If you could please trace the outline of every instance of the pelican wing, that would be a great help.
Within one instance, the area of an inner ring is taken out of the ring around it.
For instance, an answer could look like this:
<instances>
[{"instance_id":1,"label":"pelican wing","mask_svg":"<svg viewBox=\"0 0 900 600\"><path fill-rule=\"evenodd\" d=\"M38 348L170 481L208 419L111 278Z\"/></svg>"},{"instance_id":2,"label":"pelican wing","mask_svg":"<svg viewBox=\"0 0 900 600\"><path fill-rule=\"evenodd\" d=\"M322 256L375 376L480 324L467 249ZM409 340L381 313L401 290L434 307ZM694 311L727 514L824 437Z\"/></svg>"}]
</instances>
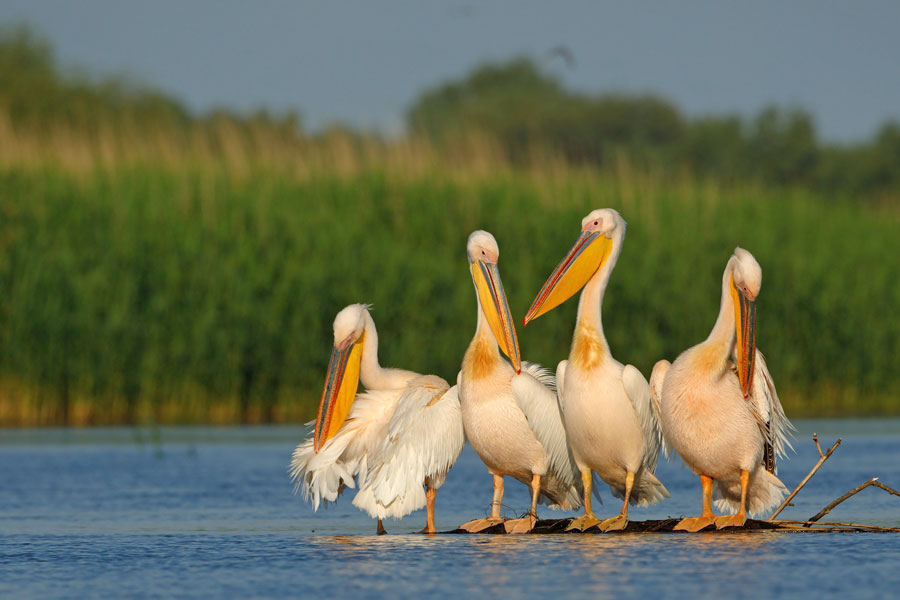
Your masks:
<instances>
[{"instance_id":1,"label":"pelican wing","mask_svg":"<svg viewBox=\"0 0 900 600\"><path fill-rule=\"evenodd\" d=\"M660 360L655 364L651 374L649 385L650 385L652 407L657 416L657 425L661 422L659 418L663 387L666 375L671 365L668 360ZM665 437L665 432L661 430L661 449L664 455L668 459L668 444Z\"/></svg>"},{"instance_id":2,"label":"pelican wing","mask_svg":"<svg viewBox=\"0 0 900 600\"><path fill-rule=\"evenodd\" d=\"M359 460L342 461L342 456L352 438L352 434L340 432L328 440L318 454L314 451L312 434L294 449L289 467L289 473L294 485L294 493L301 492L303 500L312 502L314 512L322 505L335 501L345 488L355 488L354 480L359 466ZM315 421L305 424L309 426L314 425Z\"/></svg>"},{"instance_id":3,"label":"pelican wing","mask_svg":"<svg viewBox=\"0 0 900 600\"><path fill-rule=\"evenodd\" d=\"M371 458L380 445L390 418L396 399L393 391L375 391L371 390L357 395L347 419L336 435L326 441L317 454L314 449L312 434L294 450L289 468L290 476L295 485L295 492L300 491L303 499L311 501L315 511L322 504L334 502L344 489L355 487L354 478L363 479L366 475Z\"/></svg>"},{"instance_id":4,"label":"pelican wing","mask_svg":"<svg viewBox=\"0 0 900 600\"><path fill-rule=\"evenodd\" d=\"M652 401L650 386L638 369L631 365L625 365L622 374L622 382L626 393L630 399L641 426L647 448L644 460L644 465L651 473L655 472L658 456L663 443L663 438L659 415L658 405Z\"/></svg>"},{"instance_id":5,"label":"pelican wing","mask_svg":"<svg viewBox=\"0 0 900 600\"><path fill-rule=\"evenodd\" d=\"M578 471L568 450L567 439L558 404L554 377L549 371L534 363L522 362L522 373L513 377L511 382L512 390L518 404L524 413L530 427L548 455L550 467L567 486L578 485Z\"/></svg>"},{"instance_id":6,"label":"pelican wing","mask_svg":"<svg viewBox=\"0 0 900 600\"><path fill-rule=\"evenodd\" d=\"M559 406L560 414L564 413L564 390L565 376L568 364L568 360L563 360L558 363L556 374L556 381L557 401ZM599 503L604 504L600 495L600 491L602 481L599 477L596 472L592 471L592 494ZM574 462L574 458L571 458L574 469L577 475L578 471L577 465Z\"/></svg>"},{"instance_id":7,"label":"pelican wing","mask_svg":"<svg viewBox=\"0 0 900 600\"><path fill-rule=\"evenodd\" d=\"M748 399L749 405L759 425L765 440L766 446L764 457L766 469L773 473L777 472L775 466L776 458L784 457L787 449L793 449L788 438L789 431L794 429L784 412L777 394L773 381L762 353L757 349L756 353L754 375L750 395Z\"/></svg>"},{"instance_id":8,"label":"pelican wing","mask_svg":"<svg viewBox=\"0 0 900 600\"><path fill-rule=\"evenodd\" d=\"M563 395L564 391L564 387L565 375L567 367L568 362L567 360L563 360L558 363L556 374L556 382L557 396L560 403L562 402Z\"/></svg>"},{"instance_id":9,"label":"pelican wing","mask_svg":"<svg viewBox=\"0 0 900 600\"><path fill-rule=\"evenodd\" d=\"M423 485L439 488L443 483L449 470L461 452L465 439L456 385L451 387L441 378L434 376L422 376L409 381L387 426L387 433L378 451L370 461L370 468L354 501L355 505L382 516L400 517L423 506L426 502ZM369 504L377 505L374 510L369 510Z\"/></svg>"}]
</instances>

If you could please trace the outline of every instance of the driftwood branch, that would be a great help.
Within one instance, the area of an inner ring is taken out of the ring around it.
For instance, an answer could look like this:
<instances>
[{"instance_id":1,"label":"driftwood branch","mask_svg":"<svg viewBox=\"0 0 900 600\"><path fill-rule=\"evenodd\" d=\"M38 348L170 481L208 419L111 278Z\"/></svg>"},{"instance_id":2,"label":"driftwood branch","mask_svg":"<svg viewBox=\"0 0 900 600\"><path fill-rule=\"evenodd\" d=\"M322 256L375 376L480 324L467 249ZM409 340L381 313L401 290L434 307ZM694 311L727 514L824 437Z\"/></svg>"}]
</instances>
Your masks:
<instances>
[{"instance_id":1,"label":"driftwood branch","mask_svg":"<svg viewBox=\"0 0 900 600\"><path fill-rule=\"evenodd\" d=\"M814 432L813 436L813 440L815 444L819 454L820 458L824 456L816 433Z\"/></svg>"},{"instance_id":2,"label":"driftwood branch","mask_svg":"<svg viewBox=\"0 0 900 600\"><path fill-rule=\"evenodd\" d=\"M871 485L878 487L891 494L900 497L900 491L894 489L880 482L876 481Z\"/></svg>"},{"instance_id":3,"label":"driftwood branch","mask_svg":"<svg viewBox=\"0 0 900 600\"><path fill-rule=\"evenodd\" d=\"M791 501L805 485L842 442L840 437L836 441L827 452L823 453L815 432L812 437L820 456L818 461L806 476L795 488L782 503L772 514L767 521L772 521L789 505Z\"/></svg>"},{"instance_id":4,"label":"driftwood branch","mask_svg":"<svg viewBox=\"0 0 900 600\"><path fill-rule=\"evenodd\" d=\"M878 483L877 478L872 478L841 496L830 503L818 513L809 519L809 523L814 523L830 512L834 507L868 487Z\"/></svg>"},{"instance_id":5,"label":"driftwood branch","mask_svg":"<svg viewBox=\"0 0 900 600\"><path fill-rule=\"evenodd\" d=\"M810 528L814 525L817 531L822 529L831 530L835 528L850 528L862 531L887 532L900 532L900 528L877 526L864 524L837 522L796 521L788 520L778 520L773 522L775 525L790 525L801 526L804 528Z\"/></svg>"},{"instance_id":6,"label":"driftwood branch","mask_svg":"<svg viewBox=\"0 0 900 600\"><path fill-rule=\"evenodd\" d=\"M829 504L813 517L806 523L813 524L831 511L836 506L867 487L872 486L880 488L893 495L900 497L900 491L894 489L878 481L877 476L854 488L835 500ZM808 528L811 525L803 525Z\"/></svg>"}]
</instances>

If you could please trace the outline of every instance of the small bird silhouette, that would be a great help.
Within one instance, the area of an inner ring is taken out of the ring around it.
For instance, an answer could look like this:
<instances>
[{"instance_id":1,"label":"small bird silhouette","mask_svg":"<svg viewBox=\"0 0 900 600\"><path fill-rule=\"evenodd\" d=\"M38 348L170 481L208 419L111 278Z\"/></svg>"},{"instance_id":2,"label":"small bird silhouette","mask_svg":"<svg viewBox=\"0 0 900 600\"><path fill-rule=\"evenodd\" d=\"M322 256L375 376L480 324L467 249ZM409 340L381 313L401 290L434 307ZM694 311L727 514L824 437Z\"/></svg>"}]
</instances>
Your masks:
<instances>
[{"instance_id":1,"label":"small bird silhouette","mask_svg":"<svg viewBox=\"0 0 900 600\"><path fill-rule=\"evenodd\" d=\"M568 46L560 44L555 46L547 52L547 58L549 62L556 58L560 58L568 68L574 68L576 64L576 61L573 53Z\"/></svg>"}]
</instances>

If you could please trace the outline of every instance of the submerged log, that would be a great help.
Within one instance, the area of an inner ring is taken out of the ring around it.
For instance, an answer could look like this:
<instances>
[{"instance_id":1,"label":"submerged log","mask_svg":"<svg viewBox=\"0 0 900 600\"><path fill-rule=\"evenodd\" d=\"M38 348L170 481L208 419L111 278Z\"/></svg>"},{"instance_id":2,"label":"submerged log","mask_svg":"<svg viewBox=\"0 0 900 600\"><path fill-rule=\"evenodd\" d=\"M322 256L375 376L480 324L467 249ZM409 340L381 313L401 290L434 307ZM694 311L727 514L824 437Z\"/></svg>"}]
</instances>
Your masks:
<instances>
[{"instance_id":1,"label":"submerged log","mask_svg":"<svg viewBox=\"0 0 900 600\"><path fill-rule=\"evenodd\" d=\"M813 528L801 521L775 521L748 519L743 527L734 527L718 530L711 525L700 532L723 534L770 531L787 532L900 532L900 528L894 528L852 523L815 523ZM683 534L688 532L675 531L674 527L681 519L673 519L638 521L629 521L625 529L620 531L608 532L608 534L649 533L666 533ZM530 534L604 534L596 526L583 532L565 530L573 519L552 519L550 520L539 520ZM488 528L476 534L507 534L502 523ZM462 528L442 533L453 534L470 534Z\"/></svg>"}]
</instances>

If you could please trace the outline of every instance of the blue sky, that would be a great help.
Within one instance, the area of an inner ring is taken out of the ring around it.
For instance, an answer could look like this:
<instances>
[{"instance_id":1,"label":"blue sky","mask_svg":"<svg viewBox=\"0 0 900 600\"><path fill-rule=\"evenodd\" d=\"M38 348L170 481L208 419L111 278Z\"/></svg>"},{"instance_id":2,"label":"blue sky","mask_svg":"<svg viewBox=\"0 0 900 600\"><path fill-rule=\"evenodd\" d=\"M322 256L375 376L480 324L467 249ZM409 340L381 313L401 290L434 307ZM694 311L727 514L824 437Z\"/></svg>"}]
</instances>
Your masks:
<instances>
[{"instance_id":1,"label":"blue sky","mask_svg":"<svg viewBox=\"0 0 900 600\"><path fill-rule=\"evenodd\" d=\"M307 127L315 129L335 121L392 132L401 130L405 108L423 88L461 76L478 63L527 54L541 61L571 88L587 92L653 92L669 99L689 115L736 112L751 116L765 105L802 106L812 111L823 137L834 142L868 139L887 118L900 119L900 1L888 0L853 2L771 1L596 2L573 0L546 2L499 0L485 2L389 0L316 2L204 0L3 0L0 4L0 23L29 22L51 39L63 64L86 66L93 74L125 73L170 92L196 111L223 105L246 111L262 105L277 110L298 109ZM574 68L547 56L550 48L565 44L576 58Z\"/></svg>"}]
</instances>

